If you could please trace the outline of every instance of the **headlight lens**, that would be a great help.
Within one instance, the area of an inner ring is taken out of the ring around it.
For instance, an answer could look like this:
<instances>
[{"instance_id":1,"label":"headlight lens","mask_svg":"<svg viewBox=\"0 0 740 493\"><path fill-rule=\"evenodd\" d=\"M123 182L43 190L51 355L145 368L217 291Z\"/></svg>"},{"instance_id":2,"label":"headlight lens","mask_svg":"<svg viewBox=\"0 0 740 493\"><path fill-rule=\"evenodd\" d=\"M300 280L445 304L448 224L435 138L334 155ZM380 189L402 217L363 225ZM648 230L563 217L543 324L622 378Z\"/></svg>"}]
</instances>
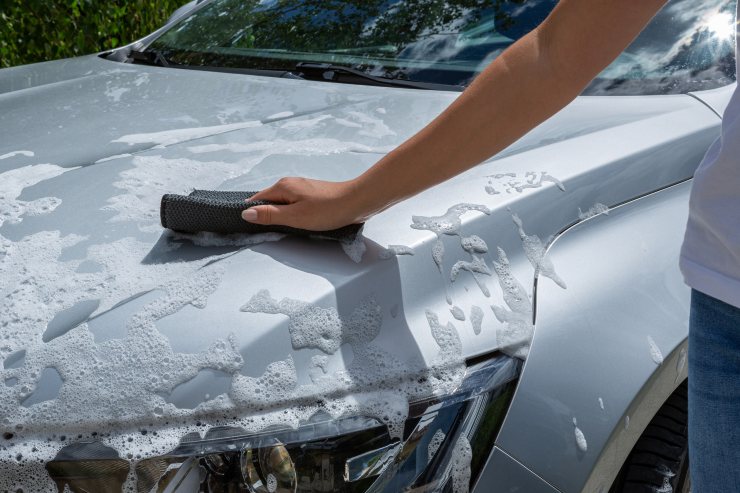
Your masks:
<instances>
[{"instance_id":1,"label":"headlight lens","mask_svg":"<svg viewBox=\"0 0 740 493\"><path fill-rule=\"evenodd\" d=\"M337 492L352 493L466 491L485 463L511 398L522 362L502 355L497 356L468 366L464 380L458 389L450 395L412 404L401 441L391 439L386 427L373 418L314 419L296 429L275 429L249 434L238 428L213 428L204 436L192 434L185 436L178 447L167 455L141 460L135 464L138 493L310 493ZM67 486L71 492L97 491L101 493L120 492L128 472L123 459L101 458L99 452L91 453L99 444L78 444L72 455L64 451L46 467L61 492Z\"/></svg>"}]
</instances>

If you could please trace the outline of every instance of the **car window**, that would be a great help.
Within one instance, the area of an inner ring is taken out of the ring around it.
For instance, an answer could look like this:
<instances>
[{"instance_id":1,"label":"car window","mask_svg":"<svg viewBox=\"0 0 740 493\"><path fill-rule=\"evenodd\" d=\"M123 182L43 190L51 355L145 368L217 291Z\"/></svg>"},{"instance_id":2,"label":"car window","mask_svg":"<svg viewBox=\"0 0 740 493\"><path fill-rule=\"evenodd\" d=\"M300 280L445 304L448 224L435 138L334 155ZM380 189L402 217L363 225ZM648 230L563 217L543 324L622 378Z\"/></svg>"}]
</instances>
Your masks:
<instances>
[{"instance_id":1,"label":"car window","mask_svg":"<svg viewBox=\"0 0 740 493\"><path fill-rule=\"evenodd\" d=\"M301 62L327 63L349 67L377 77L464 87L506 48L537 26L558 2L554 0L212 0L175 24L149 46L176 64L224 68L292 70ZM585 94L652 94L675 93L721 86L734 80L734 0L672 0L633 44L586 89Z\"/></svg>"}]
</instances>

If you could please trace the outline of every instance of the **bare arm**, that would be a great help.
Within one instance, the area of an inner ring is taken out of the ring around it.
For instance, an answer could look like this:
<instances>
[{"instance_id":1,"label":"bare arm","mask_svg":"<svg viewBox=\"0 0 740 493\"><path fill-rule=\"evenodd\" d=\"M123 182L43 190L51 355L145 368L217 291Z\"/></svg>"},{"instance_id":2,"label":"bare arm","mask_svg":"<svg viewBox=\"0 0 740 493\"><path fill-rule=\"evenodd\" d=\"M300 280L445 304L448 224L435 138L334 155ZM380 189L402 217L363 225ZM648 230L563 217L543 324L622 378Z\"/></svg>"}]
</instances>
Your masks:
<instances>
[{"instance_id":1,"label":"bare arm","mask_svg":"<svg viewBox=\"0 0 740 493\"><path fill-rule=\"evenodd\" d=\"M254 207L245 211L244 219L261 224L281 224L313 230L326 230L361 221L390 206L469 169L505 148L573 100L591 80L622 52L664 4L666 0L562 0L540 26L518 41L492 62L446 111L356 179L338 183L287 177L254 197L284 204Z\"/></svg>"}]
</instances>

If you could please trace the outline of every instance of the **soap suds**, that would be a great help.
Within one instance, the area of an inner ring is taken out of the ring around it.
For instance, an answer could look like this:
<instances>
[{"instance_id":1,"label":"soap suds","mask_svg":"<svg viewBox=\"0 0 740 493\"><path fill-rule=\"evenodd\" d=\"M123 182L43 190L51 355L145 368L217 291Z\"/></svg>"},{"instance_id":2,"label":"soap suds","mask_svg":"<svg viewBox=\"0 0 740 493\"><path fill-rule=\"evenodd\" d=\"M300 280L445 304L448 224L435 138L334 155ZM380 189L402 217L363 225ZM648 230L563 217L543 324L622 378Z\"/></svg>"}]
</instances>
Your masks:
<instances>
[{"instance_id":1,"label":"soap suds","mask_svg":"<svg viewBox=\"0 0 740 493\"><path fill-rule=\"evenodd\" d=\"M352 152L363 153L386 153L390 150L386 147L374 147L357 143L349 142L328 138L313 138L300 140L287 140L281 139L244 143L233 142L224 144L207 144L187 147L189 152L196 154L225 151L236 153L264 153L286 155L309 155L318 156Z\"/></svg>"},{"instance_id":2,"label":"soap suds","mask_svg":"<svg viewBox=\"0 0 740 493\"><path fill-rule=\"evenodd\" d=\"M61 204L61 200L53 197L46 197L30 201L18 200L23 190L42 182L56 177L74 168L64 168L49 164L37 164L14 169L0 173L0 228L5 223L13 224L22 221L23 215L38 215L51 212Z\"/></svg>"},{"instance_id":3,"label":"soap suds","mask_svg":"<svg viewBox=\"0 0 740 493\"><path fill-rule=\"evenodd\" d=\"M340 244L342 249L349 258L356 263L360 263L367 249L364 237L361 230L356 233L358 234L351 237L341 239Z\"/></svg>"},{"instance_id":4,"label":"soap suds","mask_svg":"<svg viewBox=\"0 0 740 493\"><path fill-rule=\"evenodd\" d=\"M214 189L228 179L241 175L245 172L243 165L218 162L203 162L186 159L169 159L158 156L135 156L133 160L133 168L121 172L117 181L112 184L124 192L108 199L108 205L102 209L117 213L109 221L130 221L159 224L160 218L160 208L162 195L167 193L188 194L196 184L203 189Z\"/></svg>"},{"instance_id":5,"label":"soap suds","mask_svg":"<svg viewBox=\"0 0 740 493\"><path fill-rule=\"evenodd\" d=\"M506 325L503 329L499 329L497 333L498 345L500 349L511 356L523 359L527 357L534 331L533 318L533 309L532 304L524 287L512 274L508 258L502 248L498 248L498 261L493 262L494 268L498 276L500 286L503 292L503 299L509 309L495 305L491 307L497 319Z\"/></svg>"},{"instance_id":6,"label":"soap suds","mask_svg":"<svg viewBox=\"0 0 740 493\"><path fill-rule=\"evenodd\" d=\"M445 433L440 429L438 429L431 438L427 448L428 454L428 462L431 462L437 451L444 441L446 437Z\"/></svg>"},{"instance_id":7,"label":"soap suds","mask_svg":"<svg viewBox=\"0 0 740 493\"><path fill-rule=\"evenodd\" d=\"M472 306L470 316L472 326L475 334L478 335L481 333L484 314L483 310L477 306Z\"/></svg>"},{"instance_id":8,"label":"soap suds","mask_svg":"<svg viewBox=\"0 0 740 493\"><path fill-rule=\"evenodd\" d=\"M624 429L626 432L629 428L630 423L630 419L629 415L626 415L624 419Z\"/></svg>"},{"instance_id":9,"label":"soap suds","mask_svg":"<svg viewBox=\"0 0 740 493\"><path fill-rule=\"evenodd\" d=\"M680 350L679 355L677 362L676 369L677 374L675 379L675 383L679 382L683 375L683 371L685 367L687 359L687 350L685 347Z\"/></svg>"},{"instance_id":10,"label":"soap suds","mask_svg":"<svg viewBox=\"0 0 740 493\"><path fill-rule=\"evenodd\" d=\"M130 157L133 155L129 153L122 153L124 154L119 154L106 157L99 159L98 160L93 163L97 164L106 162L123 158Z\"/></svg>"},{"instance_id":11,"label":"soap suds","mask_svg":"<svg viewBox=\"0 0 740 493\"><path fill-rule=\"evenodd\" d=\"M432 257L440 273L444 279L442 268L445 250L441 235L460 236L460 229L462 225L462 216L468 212L475 211L490 215L492 211L487 207L482 205L461 203L450 207L443 216L412 216L412 229L432 231L438 236L432 248ZM491 275L483 259L475 254L488 249L483 240L475 235L468 237L461 237L461 246L473 257L471 262L462 261L455 264L451 272L451 282L455 280L459 271L464 270L471 272L485 296L489 296L488 290L483 282L476 274ZM448 304L453 304L445 282L445 291Z\"/></svg>"},{"instance_id":12,"label":"soap suds","mask_svg":"<svg viewBox=\"0 0 740 493\"><path fill-rule=\"evenodd\" d=\"M280 233L270 232L266 233L248 234L219 234L208 232L201 232L193 234L187 234L168 231L168 236L174 240L179 241L186 240L191 242L195 245L205 247L230 247L234 246L239 247L253 246L267 242L274 242L282 240L287 235Z\"/></svg>"},{"instance_id":13,"label":"soap suds","mask_svg":"<svg viewBox=\"0 0 740 493\"><path fill-rule=\"evenodd\" d=\"M17 156L33 157L35 156L34 152L25 150L22 150L18 151L14 151L1 155L0 156L0 160L2 160L10 158Z\"/></svg>"},{"instance_id":14,"label":"soap suds","mask_svg":"<svg viewBox=\"0 0 740 493\"><path fill-rule=\"evenodd\" d=\"M461 435L456 442L452 453L451 476L453 489L453 493L468 493L470 489L471 472L472 450L471 446L467 437Z\"/></svg>"},{"instance_id":15,"label":"soap suds","mask_svg":"<svg viewBox=\"0 0 740 493\"><path fill-rule=\"evenodd\" d=\"M512 213L512 218L519 232L525 254L535 270L535 276L540 274L553 280L559 286L564 289L567 288L566 284L556 273L552 262L547 254L545 246L538 236L534 235L527 235L523 227L522 219L516 214Z\"/></svg>"},{"instance_id":16,"label":"soap suds","mask_svg":"<svg viewBox=\"0 0 740 493\"><path fill-rule=\"evenodd\" d=\"M599 406L602 411L606 410L605 409L604 402L602 398L600 396L598 399Z\"/></svg>"},{"instance_id":17,"label":"soap suds","mask_svg":"<svg viewBox=\"0 0 740 493\"><path fill-rule=\"evenodd\" d=\"M408 255L414 255L413 249L407 246L401 245L389 245L386 249L382 250L379 254L379 259L386 260L391 258L395 256Z\"/></svg>"},{"instance_id":18,"label":"soap suds","mask_svg":"<svg viewBox=\"0 0 740 493\"><path fill-rule=\"evenodd\" d=\"M453 317L459 321L465 321L466 317L464 311L458 306L453 306L450 310L450 311L453 316Z\"/></svg>"},{"instance_id":19,"label":"soap suds","mask_svg":"<svg viewBox=\"0 0 740 493\"><path fill-rule=\"evenodd\" d=\"M134 134L126 135L112 141L112 143L124 143L129 145L140 144L150 144L162 146L168 146L188 141L212 136L241 129L258 127L263 124L259 121L248 121L238 123L205 127L199 127L170 130L158 132Z\"/></svg>"},{"instance_id":20,"label":"soap suds","mask_svg":"<svg viewBox=\"0 0 740 493\"><path fill-rule=\"evenodd\" d=\"M565 191L565 187L561 181L545 172L535 172L530 171L523 173L501 173L487 176L488 182L485 188L487 193L491 195L496 195L502 193L510 194L514 192L520 193L527 189L533 189L542 187L544 183L549 182L555 184L561 191Z\"/></svg>"},{"instance_id":21,"label":"soap suds","mask_svg":"<svg viewBox=\"0 0 740 493\"><path fill-rule=\"evenodd\" d=\"M291 111L285 111L277 113L276 113L266 117L264 120L265 122L270 121L284 119L292 117L295 113Z\"/></svg>"},{"instance_id":22,"label":"soap suds","mask_svg":"<svg viewBox=\"0 0 740 493\"><path fill-rule=\"evenodd\" d=\"M600 203L596 203L595 205L591 207L588 211L584 212L579 208L578 211L578 216L580 220L585 220L596 216L601 214L608 215L610 210L608 206Z\"/></svg>"},{"instance_id":23,"label":"soap suds","mask_svg":"<svg viewBox=\"0 0 740 493\"><path fill-rule=\"evenodd\" d=\"M576 443L579 450L585 453L587 450L587 441L581 429L578 427L576 417L573 418L573 423Z\"/></svg>"},{"instance_id":24,"label":"soap suds","mask_svg":"<svg viewBox=\"0 0 740 493\"><path fill-rule=\"evenodd\" d=\"M660 349L654 340L651 336L647 336L648 343L651 357L656 365L662 365L664 360L663 355Z\"/></svg>"}]
</instances>

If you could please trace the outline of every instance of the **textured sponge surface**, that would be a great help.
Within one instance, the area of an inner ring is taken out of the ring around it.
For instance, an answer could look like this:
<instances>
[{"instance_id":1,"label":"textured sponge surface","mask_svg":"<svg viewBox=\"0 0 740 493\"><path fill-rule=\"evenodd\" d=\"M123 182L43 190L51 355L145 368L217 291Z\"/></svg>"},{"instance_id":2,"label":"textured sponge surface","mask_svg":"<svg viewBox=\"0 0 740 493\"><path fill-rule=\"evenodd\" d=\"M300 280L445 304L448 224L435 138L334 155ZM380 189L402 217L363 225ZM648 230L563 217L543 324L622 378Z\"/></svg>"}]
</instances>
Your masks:
<instances>
[{"instance_id":1,"label":"textured sponge surface","mask_svg":"<svg viewBox=\"0 0 740 493\"><path fill-rule=\"evenodd\" d=\"M267 204L270 202L258 201L246 201L258 192L251 191L225 191L195 190L188 195L167 194L162 197L160 213L162 226L175 231L187 233L195 233L203 231L225 234L242 233L254 234L258 233L277 232L305 236L312 236L338 240L350 239L357 234L362 224L349 225L335 230L319 232L274 225L259 225L244 221L241 216L242 211L254 206Z\"/></svg>"}]
</instances>

